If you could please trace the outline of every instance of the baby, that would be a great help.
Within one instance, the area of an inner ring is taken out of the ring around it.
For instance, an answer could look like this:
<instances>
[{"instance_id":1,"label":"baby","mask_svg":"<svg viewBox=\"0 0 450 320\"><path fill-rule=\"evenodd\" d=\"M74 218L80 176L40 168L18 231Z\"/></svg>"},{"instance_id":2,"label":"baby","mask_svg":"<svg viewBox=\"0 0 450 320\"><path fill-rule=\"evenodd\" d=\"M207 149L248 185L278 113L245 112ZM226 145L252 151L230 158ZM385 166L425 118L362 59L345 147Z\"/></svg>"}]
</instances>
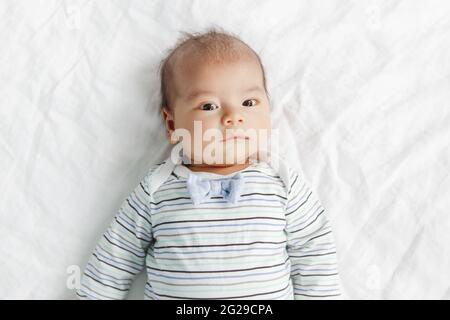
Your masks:
<instances>
[{"instance_id":1,"label":"baby","mask_svg":"<svg viewBox=\"0 0 450 320\"><path fill-rule=\"evenodd\" d=\"M99 241L86 266L77 295L82 299L125 299L136 275L145 267L147 275L144 297L148 299L327 299L340 297L340 282L338 273L336 249L330 223L321 204L301 175L283 162L275 165L275 155L260 142L271 133L270 106L263 67L259 57L250 47L233 35L212 30L202 34L187 34L162 62L161 73L162 115L170 143L174 145L171 156L163 162L150 167L147 174L131 194L126 198L111 224Z\"/></svg>"}]
</instances>

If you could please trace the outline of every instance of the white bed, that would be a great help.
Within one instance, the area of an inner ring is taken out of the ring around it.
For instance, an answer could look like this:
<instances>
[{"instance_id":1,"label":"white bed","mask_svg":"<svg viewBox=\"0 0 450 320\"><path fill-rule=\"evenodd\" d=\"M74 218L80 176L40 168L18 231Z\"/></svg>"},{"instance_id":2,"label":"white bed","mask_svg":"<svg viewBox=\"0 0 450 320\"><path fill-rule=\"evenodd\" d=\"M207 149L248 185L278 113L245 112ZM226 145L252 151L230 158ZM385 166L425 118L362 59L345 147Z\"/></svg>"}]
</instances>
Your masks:
<instances>
[{"instance_id":1,"label":"white bed","mask_svg":"<svg viewBox=\"0 0 450 320\"><path fill-rule=\"evenodd\" d=\"M0 244L0 298L19 299L75 299L74 282L78 267L82 269L98 239L111 220L123 199L129 194L151 165L164 159L169 151L158 109L158 65L166 49L173 45L182 30L196 32L214 24L237 34L259 52L266 69L273 110L273 124L290 143L282 146L286 156L302 171L318 194L331 219L337 244L343 290L345 299L450 299L450 2L413 0L393 1L124 1L34 1L0 0L0 7ZM129 297L141 299L145 277L140 274Z\"/></svg>"}]
</instances>

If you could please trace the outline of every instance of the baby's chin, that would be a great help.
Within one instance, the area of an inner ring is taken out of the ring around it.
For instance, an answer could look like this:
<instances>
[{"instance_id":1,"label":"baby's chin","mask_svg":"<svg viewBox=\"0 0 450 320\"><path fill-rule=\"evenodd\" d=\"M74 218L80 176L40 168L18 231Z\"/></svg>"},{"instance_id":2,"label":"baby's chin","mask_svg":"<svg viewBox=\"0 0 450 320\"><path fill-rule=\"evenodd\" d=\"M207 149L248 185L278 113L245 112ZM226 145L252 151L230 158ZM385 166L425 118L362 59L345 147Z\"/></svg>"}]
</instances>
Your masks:
<instances>
[{"instance_id":1,"label":"baby's chin","mask_svg":"<svg viewBox=\"0 0 450 320\"><path fill-rule=\"evenodd\" d=\"M201 152L191 152L191 156L189 158L192 164L200 164L218 167L224 167L250 163L253 156L257 153L257 149L250 147L248 141L241 140L243 141L236 141L229 143L224 143L213 145L208 145L203 148Z\"/></svg>"}]
</instances>

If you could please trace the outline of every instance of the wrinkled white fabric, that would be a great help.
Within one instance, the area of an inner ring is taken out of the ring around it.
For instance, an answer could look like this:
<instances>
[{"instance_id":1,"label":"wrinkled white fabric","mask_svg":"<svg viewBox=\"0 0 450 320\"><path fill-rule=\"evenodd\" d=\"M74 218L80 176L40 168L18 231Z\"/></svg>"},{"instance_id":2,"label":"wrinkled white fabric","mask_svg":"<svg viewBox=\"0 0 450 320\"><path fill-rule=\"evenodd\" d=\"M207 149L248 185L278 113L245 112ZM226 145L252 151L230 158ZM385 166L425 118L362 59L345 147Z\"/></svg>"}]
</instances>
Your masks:
<instances>
[{"instance_id":1,"label":"wrinkled white fabric","mask_svg":"<svg viewBox=\"0 0 450 320\"><path fill-rule=\"evenodd\" d=\"M340 1L143 1L48 1L2 0L0 4L0 95L0 258L0 298L39 298L73 299L77 266L82 267L123 200L151 166L167 157L169 149L158 107L158 66L167 49L173 46L181 31L199 31L213 23L237 34L259 53L265 66L272 107L272 123L279 131L281 151L294 167L300 168L328 211L336 239L343 293L348 299L450 298L450 222L449 218L450 126L450 3L444 0ZM144 282L141 278L130 297L142 297Z\"/></svg>"}]
</instances>

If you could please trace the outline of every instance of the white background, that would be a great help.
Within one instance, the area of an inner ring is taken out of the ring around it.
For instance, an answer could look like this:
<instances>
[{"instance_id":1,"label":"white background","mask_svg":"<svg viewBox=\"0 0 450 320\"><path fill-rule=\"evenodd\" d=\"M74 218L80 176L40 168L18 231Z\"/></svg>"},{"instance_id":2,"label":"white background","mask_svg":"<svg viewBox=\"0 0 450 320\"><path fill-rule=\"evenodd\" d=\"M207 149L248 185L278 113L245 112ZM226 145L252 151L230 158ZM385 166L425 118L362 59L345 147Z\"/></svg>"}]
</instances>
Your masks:
<instances>
[{"instance_id":1,"label":"white background","mask_svg":"<svg viewBox=\"0 0 450 320\"><path fill-rule=\"evenodd\" d=\"M273 127L279 129L283 138L282 148L294 167L301 168L328 211L336 239L344 294L347 299L450 299L450 102L450 2L429 0L377 1L162 1L93 0L89 1L32 1L0 0L0 298L23 299L75 299L74 291L67 287L68 277L77 273L70 266L84 267L96 243L124 199L134 188L150 166L164 159L169 151L158 109L159 98L158 65L169 47L173 45L182 31L197 32L215 24L237 34L260 54L266 69L273 110ZM141 298L145 280L141 273L130 297Z\"/></svg>"}]
</instances>

